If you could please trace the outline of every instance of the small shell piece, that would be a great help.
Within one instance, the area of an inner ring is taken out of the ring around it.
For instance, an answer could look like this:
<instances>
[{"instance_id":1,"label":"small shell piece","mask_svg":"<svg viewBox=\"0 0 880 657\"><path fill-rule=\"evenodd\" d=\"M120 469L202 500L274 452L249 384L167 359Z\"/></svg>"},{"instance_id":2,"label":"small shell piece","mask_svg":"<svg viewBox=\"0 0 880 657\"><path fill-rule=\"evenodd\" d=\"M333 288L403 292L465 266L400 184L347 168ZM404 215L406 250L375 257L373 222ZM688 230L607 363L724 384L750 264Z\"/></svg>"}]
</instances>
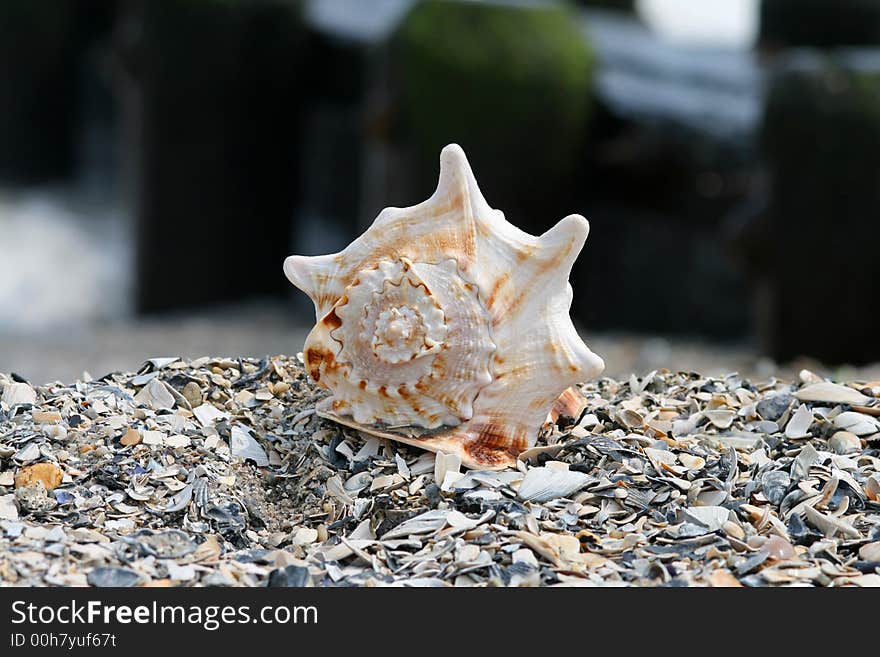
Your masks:
<instances>
[{"instance_id":1,"label":"small shell piece","mask_svg":"<svg viewBox=\"0 0 880 657\"><path fill-rule=\"evenodd\" d=\"M605 365L580 339L568 314L572 298L568 274L587 237L589 225L583 217L571 214L538 238L516 228L484 200L462 149L453 143L442 150L439 184L431 199L410 208L385 208L368 230L340 253L316 257L290 256L283 266L289 281L309 295L315 305L317 321L302 350L310 377L333 393L319 408L317 413L369 433L460 456L467 467L496 468L514 465L517 454L531 445L558 396L570 386L598 375Z\"/></svg>"}]
</instances>

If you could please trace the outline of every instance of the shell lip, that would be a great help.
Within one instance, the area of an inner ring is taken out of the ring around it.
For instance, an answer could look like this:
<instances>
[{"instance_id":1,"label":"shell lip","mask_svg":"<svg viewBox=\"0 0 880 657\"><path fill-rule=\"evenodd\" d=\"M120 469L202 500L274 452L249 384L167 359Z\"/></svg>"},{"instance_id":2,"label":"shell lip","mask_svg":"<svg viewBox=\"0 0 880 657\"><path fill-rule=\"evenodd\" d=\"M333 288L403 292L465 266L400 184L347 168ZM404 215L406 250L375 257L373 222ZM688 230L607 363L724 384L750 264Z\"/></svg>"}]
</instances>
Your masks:
<instances>
[{"instance_id":1,"label":"shell lip","mask_svg":"<svg viewBox=\"0 0 880 657\"><path fill-rule=\"evenodd\" d=\"M466 449L466 443L461 438L466 432L465 424L454 427L444 426L434 429L421 429L417 427L389 427L379 424L367 425L356 422L353 418L336 414L328 408L318 406L315 413L320 417L374 436L403 443L433 452L441 452L458 455L461 459L462 465L470 469L499 470L515 467L518 456L505 451L498 451L497 458L490 461L481 460Z\"/></svg>"}]
</instances>

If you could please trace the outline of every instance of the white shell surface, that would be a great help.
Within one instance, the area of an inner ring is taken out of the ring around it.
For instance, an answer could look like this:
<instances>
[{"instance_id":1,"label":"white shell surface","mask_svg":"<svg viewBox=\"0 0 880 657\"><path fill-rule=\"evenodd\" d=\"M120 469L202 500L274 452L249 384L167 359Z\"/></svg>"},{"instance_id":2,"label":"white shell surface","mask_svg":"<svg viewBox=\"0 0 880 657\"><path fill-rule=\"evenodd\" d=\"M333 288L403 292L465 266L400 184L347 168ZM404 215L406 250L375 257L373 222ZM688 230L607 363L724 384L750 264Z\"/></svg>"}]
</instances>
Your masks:
<instances>
[{"instance_id":1,"label":"white shell surface","mask_svg":"<svg viewBox=\"0 0 880 657\"><path fill-rule=\"evenodd\" d=\"M333 393L322 410L355 425L372 426L378 435L401 425L437 432L405 440L435 451L455 446L468 467L495 467L512 464L520 451L534 444L539 429L557 397L569 386L597 376L605 365L580 339L568 315L573 293L567 277L587 237L589 225L583 217L571 214L538 238L507 223L502 212L490 208L479 189L462 149L455 144L443 148L439 184L431 199L410 208L385 208L366 232L339 253L317 257L290 256L283 267L291 282L309 295L315 305L317 320L303 351L310 376Z\"/></svg>"},{"instance_id":2,"label":"white shell surface","mask_svg":"<svg viewBox=\"0 0 880 657\"><path fill-rule=\"evenodd\" d=\"M466 282L458 271L455 260L447 259L437 264L413 263L404 257L396 261L384 260L375 268L361 272L332 311L340 322L339 327L330 331L333 359L341 366L320 372L326 385L334 391L335 411L351 415L356 422L368 424L409 425L431 429L443 426L456 426L472 417L474 400L481 389L491 382L490 359L496 348L489 335L489 314L480 304L475 286ZM376 399L386 399L380 406Z\"/></svg>"},{"instance_id":3,"label":"white shell surface","mask_svg":"<svg viewBox=\"0 0 880 657\"><path fill-rule=\"evenodd\" d=\"M847 411L840 414L834 418L834 425L840 429L845 430L858 436L872 434L880 431L880 422L872 417L864 414L852 411Z\"/></svg>"},{"instance_id":4,"label":"white shell surface","mask_svg":"<svg viewBox=\"0 0 880 657\"><path fill-rule=\"evenodd\" d=\"M595 479L584 473L570 470L557 470L544 467L534 467L529 469L517 490L517 496L523 500L537 502L544 502L562 497L568 497L582 488Z\"/></svg>"}]
</instances>

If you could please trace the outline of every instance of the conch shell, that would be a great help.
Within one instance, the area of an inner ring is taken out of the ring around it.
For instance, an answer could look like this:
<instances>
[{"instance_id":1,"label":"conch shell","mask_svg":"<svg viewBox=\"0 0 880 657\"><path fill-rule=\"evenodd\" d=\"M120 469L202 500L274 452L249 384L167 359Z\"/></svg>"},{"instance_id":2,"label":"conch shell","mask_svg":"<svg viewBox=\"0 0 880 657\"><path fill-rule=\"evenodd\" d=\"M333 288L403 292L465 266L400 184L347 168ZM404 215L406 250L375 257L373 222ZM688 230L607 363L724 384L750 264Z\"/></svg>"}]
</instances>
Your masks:
<instances>
[{"instance_id":1,"label":"conch shell","mask_svg":"<svg viewBox=\"0 0 880 657\"><path fill-rule=\"evenodd\" d=\"M518 454L535 443L538 431L560 394L573 384L595 377L605 365L580 339L569 316L573 290L568 282L569 272L588 235L589 223L580 215L570 215L539 237L529 235L506 221L501 211L491 209L482 195L462 149L453 143L442 150L438 188L428 200L410 208L385 208L362 236L339 253L313 257L289 256L284 263L285 276L315 302L317 321L302 350L310 378L334 393L320 404L317 414L368 433L436 451L458 454L467 467L495 469L513 465Z\"/></svg>"}]
</instances>

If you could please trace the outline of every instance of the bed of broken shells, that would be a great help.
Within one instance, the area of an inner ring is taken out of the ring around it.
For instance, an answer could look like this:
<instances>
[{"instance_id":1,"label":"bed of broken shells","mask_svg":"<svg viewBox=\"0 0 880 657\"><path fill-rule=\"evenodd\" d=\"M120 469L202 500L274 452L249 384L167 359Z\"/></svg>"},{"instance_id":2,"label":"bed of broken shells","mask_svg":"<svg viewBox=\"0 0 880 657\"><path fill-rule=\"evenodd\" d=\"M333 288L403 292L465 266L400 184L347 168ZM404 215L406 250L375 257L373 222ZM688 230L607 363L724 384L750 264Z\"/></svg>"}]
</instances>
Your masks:
<instances>
[{"instance_id":1,"label":"bed of broken shells","mask_svg":"<svg viewBox=\"0 0 880 657\"><path fill-rule=\"evenodd\" d=\"M16 586L546 586L878 586L880 575L880 381L832 383L803 370L798 381L748 381L736 375L709 379L696 373L659 371L621 381L605 378L583 385L561 416L543 426L537 446L521 455L517 470L462 471L456 459L365 436L318 418L313 408L324 394L307 381L299 356L264 359L152 359L134 373L113 373L99 379L35 386L14 375L0 377L0 584Z\"/></svg>"}]
</instances>

